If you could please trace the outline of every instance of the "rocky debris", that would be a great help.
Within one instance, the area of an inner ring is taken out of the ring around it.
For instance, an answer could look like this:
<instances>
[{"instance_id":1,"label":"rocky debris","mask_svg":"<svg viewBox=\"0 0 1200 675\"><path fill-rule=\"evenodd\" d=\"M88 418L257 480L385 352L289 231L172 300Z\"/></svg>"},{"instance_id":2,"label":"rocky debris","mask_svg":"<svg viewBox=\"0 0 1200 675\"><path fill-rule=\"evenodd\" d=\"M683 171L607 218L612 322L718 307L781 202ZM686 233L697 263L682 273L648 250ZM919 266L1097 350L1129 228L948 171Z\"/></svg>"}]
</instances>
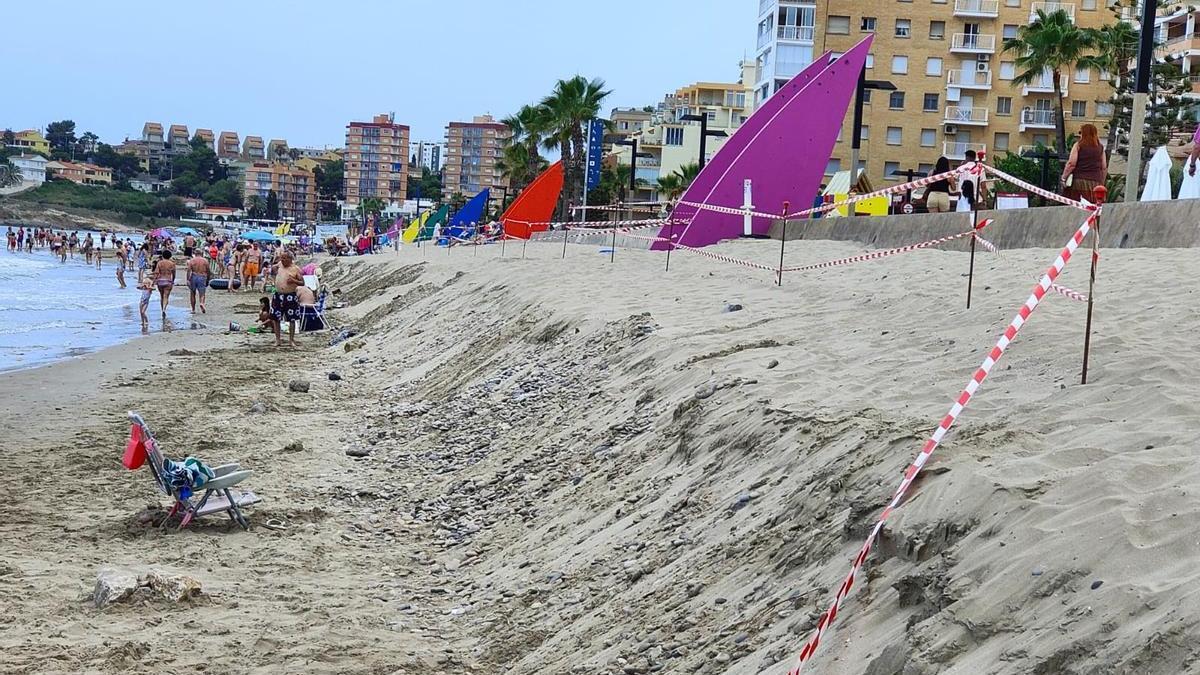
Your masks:
<instances>
[{"instance_id":1,"label":"rocky debris","mask_svg":"<svg viewBox=\"0 0 1200 675\"><path fill-rule=\"evenodd\" d=\"M368 447L360 446L356 446L345 449L345 454L350 457L361 458L369 456L372 450Z\"/></svg>"},{"instance_id":2,"label":"rocky debris","mask_svg":"<svg viewBox=\"0 0 1200 675\"><path fill-rule=\"evenodd\" d=\"M365 342L360 339L356 340L352 340L348 341L343 344L343 348L346 353L365 347Z\"/></svg>"},{"instance_id":3,"label":"rocky debris","mask_svg":"<svg viewBox=\"0 0 1200 675\"><path fill-rule=\"evenodd\" d=\"M723 312L726 313L738 312L744 309L743 305L738 303L727 303L724 307Z\"/></svg>"},{"instance_id":4,"label":"rocky debris","mask_svg":"<svg viewBox=\"0 0 1200 675\"><path fill-rule=\"evenodd\" d=\"M353 327L343 327L330 339L329 346L335 346L348 340L358 334L358 330Z\"/></svg>"},{"instance_id":5,"label":"rocky debris","mask_svg":"<svg viewBox=\"0 0 1200 675\"><path fill-rule=\"evenodd\" d=\"M310 389L310 384L308 381L300 379L290 380L288 384L289 391L297 393L308 393Z\"/></svg>"},{"instance_id":6,"label":"rocky debris","mask_svg":"<svg viewBox=\"0 0 1200 675\"><path fill-rule=\"evenodd\" d=\"M304 446L301 441L292 441L286 445L282 448L282 452L287 453L303 452Z\"/></svg>"},{"instance_id":7,"label":"rocky debris","mask_svg":"<svg viewBox=\"0 0 1200 675\"><path fill-rule=\"evenodd\" d=\"M185 349L174 349L167 352L167 356L196 356L198 353L191 350Z\"/></svg>"},{"instance_id":8,"label":"rocky debris","mask_svg":"<svg viewBox=\"0 0 1200 675\"><path fill-rule=\"evenodd\" d=\"M339 373L335 371L330 371L327 376L329 381L341 381L343 378Z\"/></svg>"},{"instance_id":9,"label":"rocky debris","mask_svg":"<svg viewBox=\"0 0 1200 675\"><path fill-rule=\"evenodd\" d=\"M779 365L779 361L776 359L770 359L766 365L766 369L770 370L775 368Z\"/></svg>"},{"instance_id":10,"label":"rocky debris","mask_svg":"<svg viewBox=\"0 0 1200 675\"><path fill-rule=\"evenodd\" d=\"M251 404L248 410L249 413L254 414L265 414L278 411L277 407L270 403L257 398Z\"/></svg>"},{"instance_id":11,"label":"rocky debris","mask_svg":"<svg viewBox=\"0 0 1200 675\"><path fill-rule=\"evenodd\" d=\"M175 604L203 597L202 585L194 578L183 575L174 575L155 570L140 576L128 571L109 569L99 571L95 583L92 598L94 606L102 609L115 604L132 602L138 600L161 601Z\"/></svg>"}]
</instances>

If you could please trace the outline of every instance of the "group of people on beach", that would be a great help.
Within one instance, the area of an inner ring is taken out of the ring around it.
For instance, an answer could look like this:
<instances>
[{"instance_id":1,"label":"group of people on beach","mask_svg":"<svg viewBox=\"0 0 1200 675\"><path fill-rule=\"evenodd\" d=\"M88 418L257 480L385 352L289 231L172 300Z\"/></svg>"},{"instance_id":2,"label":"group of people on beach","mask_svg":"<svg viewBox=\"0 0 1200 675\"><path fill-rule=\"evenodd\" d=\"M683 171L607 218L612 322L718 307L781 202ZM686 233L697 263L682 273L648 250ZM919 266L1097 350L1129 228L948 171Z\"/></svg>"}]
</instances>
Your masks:
<instances>
[{"instance_id":1,"label":"group of people on beach","mask_svg":"<svg viewBox=\"0 0 1200 675\"><path fill-rule=\"evenodd\" d=\"M78 231L68 232L51 228L16 226L9 225L6 232L7 250L13 253L32 253L36 249L41 250L49 248L52 254L63 262L74 258L77 251L84 257L86 263L100 267L104 250L108 244L110 237L115 247L118 241L116 234L103 230L99 233L98 240L91 232L87 232L81 237Z\"/></svg>"}]
</instances>

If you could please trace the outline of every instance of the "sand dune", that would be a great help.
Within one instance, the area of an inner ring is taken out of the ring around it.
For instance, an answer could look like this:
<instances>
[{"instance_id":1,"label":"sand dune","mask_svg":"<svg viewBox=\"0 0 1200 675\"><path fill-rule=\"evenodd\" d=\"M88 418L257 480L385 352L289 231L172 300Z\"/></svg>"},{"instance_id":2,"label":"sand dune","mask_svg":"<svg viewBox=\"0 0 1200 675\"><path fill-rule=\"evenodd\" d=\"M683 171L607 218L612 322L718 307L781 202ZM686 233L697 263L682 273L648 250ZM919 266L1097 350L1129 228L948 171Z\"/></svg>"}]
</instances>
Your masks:
<instances>
[{"instance_id":1,"label":"sand dune","mask_svg":"<svg viewBox=\"0 0 1200 675\"><path fill-rule=\"evenodd\" d=\"M160 672L210 663L211 672L448 673L785 673L911 459L1057 251L1009 251L1018 271L980 253L972 310L964 308L966 253L933 250L783 279L677 252L665 274L661 254L620 249L613 264L594 247L539 243L520 249L417 250L325 264L325 274L350 306L334 316L362 330L346 350L310 337L299 354L275 352L247 339L203 330L181 339L200 354L158 366L166 338L43 371L5 375L3 446L27 435L26 450L1 454L5 474L22 487L0 505L0 551L0 672ZM1048 296L885 529L864 576L807 673L1183 673L1200 669L1195 592L1200 476L1193 454L1200 436L1200 399L1195 392L1195 250L1106 250L1100 271L1091 383L1079 386L1084 305ZM259 470L252 487L266 498L245 534L216 522L186 533L160 533L137 523L136 514L155 497L148 477L120 469L121 413L140 408L174 446L216 457L236 456ZM195 606L94 609L78 599L102 565L166 568L201 580L207 598ZM78 395L60 389L38 394L36 430L18 423L16 385L33 390L71 376L100 382ZM789 242L789 265L856 254L852 243ZM777 242L723 244L719 251L769 264L777 260ZM1086 255L1061 278L1063 284L1086 291ZM284 384L299 375L313 382L310 395L287 394ZM171 389L154 392L132 376L152 377L156 367ZM286 532L265 529L267 517L289 522ZM254 400L280 412L248 416Z\"/></svg>"}]
</instances>

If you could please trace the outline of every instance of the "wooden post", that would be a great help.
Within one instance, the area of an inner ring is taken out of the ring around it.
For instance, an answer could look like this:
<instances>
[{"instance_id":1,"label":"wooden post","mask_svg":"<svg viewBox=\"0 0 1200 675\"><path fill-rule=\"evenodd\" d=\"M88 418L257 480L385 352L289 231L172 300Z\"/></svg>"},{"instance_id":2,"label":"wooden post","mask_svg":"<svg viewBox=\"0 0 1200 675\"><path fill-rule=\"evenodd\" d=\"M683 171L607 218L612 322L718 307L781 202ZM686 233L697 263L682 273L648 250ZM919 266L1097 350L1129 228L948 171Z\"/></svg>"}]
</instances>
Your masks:
<instances>
[{"instance_id":1,"label":"wooden post","mask_svg":"<svg viewBox=\"0 0 1200 675\"><path fill-rule=\"evenodd\" d=\"M1100 232L1100 215L1098 211L1092 230L1092 251L1086 319L1084 348L1081 384L1086 384L1087 380L1090 356L1090 349L1096 276L1099 256L1098 251ZM1103 185L1098 185L1092 189L1094 201L1099 207L1103 205L1107 196L1107 188Z\"/></svg>"},{"instance_id":2,"label":"wooden post","mask_svg":"<svg viewBox=\"0 0 1200 675\"><path fill-rule=\"evenodd\" d=\"M790 202L784 201L782 208L782 219L781 238L780 259L777 277L777 285L782 286L782 279L787 229L788 222L786 217L790 207Z\"/></svg>"}]
</instances>

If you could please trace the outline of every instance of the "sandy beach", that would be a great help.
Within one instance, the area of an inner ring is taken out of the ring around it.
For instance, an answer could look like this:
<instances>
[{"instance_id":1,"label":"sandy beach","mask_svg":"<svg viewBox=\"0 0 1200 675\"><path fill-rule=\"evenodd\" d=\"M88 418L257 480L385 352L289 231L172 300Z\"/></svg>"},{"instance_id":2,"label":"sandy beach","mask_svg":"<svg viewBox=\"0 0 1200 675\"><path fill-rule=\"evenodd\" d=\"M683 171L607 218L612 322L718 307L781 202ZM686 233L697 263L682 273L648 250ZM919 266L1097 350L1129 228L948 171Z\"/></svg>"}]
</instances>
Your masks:
<instances>
[{"instance_id":1,"label":"sandy beach","mask_svg":"<svg viewBox=\"0 0 1200 675\"><path fill-rule=\"evenodd\" d=\"M786 673L906 468L1058 251L1029 249L1006 252L1019 271L982 252L977 259L973 308L965 309L966 252L933 250L784 278L676 251L665 273L662 254L620 249L613 263L594 246L535 243L521 246L418 250L323 262L323 278L347 307L331 312L333 322L360 334L331 348L329 332L302 336L300 350L274 349L268 336L225 334L228 320L252 323L258 296L213 294L205 329L162 333L46 367L0 375L0 464L9 485L0 512L0 673L497 673ZM1100 267L1090 383L1079 385L1085 304L1048 295L885 529L863 575L807 673L856 675L1200 672L1196 517L1200 517L1200 402L1192 369L1199 327L1196 249L1105 250ZM214 463L236 460L256 472L245 484L265 500L249 510L249 532L212 517L179 532L150 525L148 506L165 504L146 469L130 472L120 465L129 409L142 413L172 458L194 454ZM183 574L201 582L201 596L180 602L153 600L94 607L91 594L100 570ZM789 266L861 253L847 242L804 241L788 243ZM733 242L714 250L768 264L778 262L778 242ZM1080 254L1060 282L1086 293L1088 260ZM310 383L307 394L288 391L293 379Z\"/></svg>"}]
</instances>

